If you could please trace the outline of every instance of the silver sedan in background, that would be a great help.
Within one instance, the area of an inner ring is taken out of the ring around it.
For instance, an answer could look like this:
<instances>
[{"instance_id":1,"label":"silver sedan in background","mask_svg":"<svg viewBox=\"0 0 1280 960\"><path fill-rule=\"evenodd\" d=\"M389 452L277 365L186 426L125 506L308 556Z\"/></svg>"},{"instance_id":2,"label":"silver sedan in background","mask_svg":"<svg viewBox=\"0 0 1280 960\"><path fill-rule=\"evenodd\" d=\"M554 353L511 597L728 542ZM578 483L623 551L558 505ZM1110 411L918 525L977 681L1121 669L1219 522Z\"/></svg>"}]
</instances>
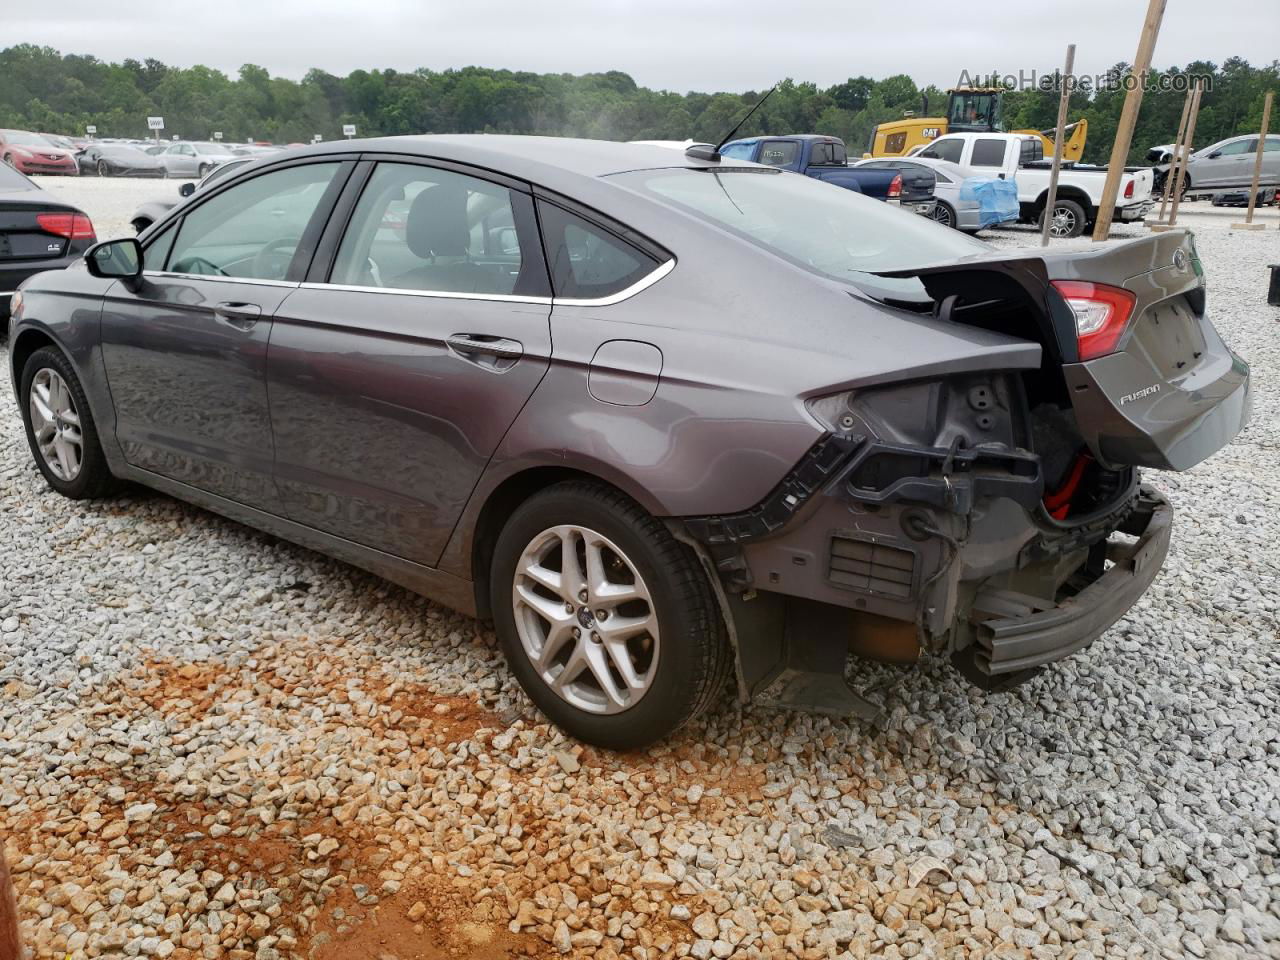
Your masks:
<instances>
[{"instance_id":1,"label":"silver sedan in background","mask_svg":"<svg viewBox=\"0 0 1280 960\"><path fill-rule=\"evenodd\" d=\"M204 178L215 166L234 158L229 148L218 142L182 141L174 141L158 156L165 167L169 177Z\"/></svg>"},{"instance_id":2,"label":"silver sedan in background","mask_svg":"<svg viewBox=\"0 0 1280 960\"><path fill-rule=\"evenodd\" d=\"M903 170L930 169L935 175L936 180L934 192L937 202L930 218L942 224L970 234L982 228L979 201L971 198L961 199L961 190L965 175L957 165L946 161L933 160L927 161L905 158L861 159L850 166Z\"/></svg>"}]
</instances>

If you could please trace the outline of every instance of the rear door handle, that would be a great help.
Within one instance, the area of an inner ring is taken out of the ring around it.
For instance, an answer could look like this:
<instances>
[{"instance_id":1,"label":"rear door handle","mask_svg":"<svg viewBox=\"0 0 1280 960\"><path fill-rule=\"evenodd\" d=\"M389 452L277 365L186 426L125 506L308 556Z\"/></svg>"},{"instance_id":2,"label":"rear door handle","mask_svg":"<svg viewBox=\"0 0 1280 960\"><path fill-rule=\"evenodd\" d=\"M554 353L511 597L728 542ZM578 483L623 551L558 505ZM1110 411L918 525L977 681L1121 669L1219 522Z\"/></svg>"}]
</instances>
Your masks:
<instances>
[{"instance_id":1,"label":"rear door handle","mask_svg":"<svg viewBox=\"0 0 1280 960\"><path fill-rule=\"evenodd\" d=\"M447 338L446 343L454 351L463 355L480 355L506 360L514 360L523 356L523 345L518 341L506 338L475 334L457 334Z\"/></svg>"},{"instance_id":2,"label":"rear door handle","mask_svg":"<svg viewBox=\"0 0 1280 960\"><path fill-rule=\"evenodd\" d=\"M261 317L261 309L259 305L245 302L231 301L223 301L214 306L214 315L216 319L238 329L247 330L253 327Z\"/></svg>"}]
</instances>

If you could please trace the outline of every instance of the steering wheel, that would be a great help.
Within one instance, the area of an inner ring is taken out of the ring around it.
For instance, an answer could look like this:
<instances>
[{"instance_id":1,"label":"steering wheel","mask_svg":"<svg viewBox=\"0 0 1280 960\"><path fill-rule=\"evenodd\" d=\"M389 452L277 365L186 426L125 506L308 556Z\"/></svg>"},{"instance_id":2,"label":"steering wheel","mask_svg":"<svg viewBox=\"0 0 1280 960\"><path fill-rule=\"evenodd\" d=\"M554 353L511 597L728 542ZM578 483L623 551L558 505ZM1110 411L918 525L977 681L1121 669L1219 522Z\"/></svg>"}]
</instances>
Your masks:
<instances>
[{"instance_id":1,"label":"steering wheel","mask_svg":"<svg viewBox=\"0 0 1280 960\"><path fill-rule=\"evenodd\" d=\"M254 256L252 264L253 276L260 279L284 279L299 241L297 237L284 236L274 239L261 248Z\"/></svg>"},{"instance_id":2,"label":"steering wheel","mask_svg":"<svg viewBox=\"0 0 1280 960\"><path fill-rule=\"evenodd\" d=\"M229 276L224 270L207 259L196 255L192 255L170 265L169 269L173 272L197 275Z\"/></svg>"}]
</instances>

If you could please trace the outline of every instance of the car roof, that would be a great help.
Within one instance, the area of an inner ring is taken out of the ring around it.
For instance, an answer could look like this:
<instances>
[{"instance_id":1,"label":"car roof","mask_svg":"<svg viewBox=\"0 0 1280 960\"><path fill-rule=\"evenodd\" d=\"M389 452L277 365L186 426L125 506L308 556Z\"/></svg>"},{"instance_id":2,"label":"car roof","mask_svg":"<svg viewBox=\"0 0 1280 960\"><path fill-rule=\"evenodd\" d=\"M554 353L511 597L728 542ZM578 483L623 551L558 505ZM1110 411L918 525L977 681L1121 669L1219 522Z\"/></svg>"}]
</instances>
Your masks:
<instances>
[{"instance_id":1,"label":"car roof","mask_svg":"<svg viewBox=\"0 0 1280 960\"><path fill-rule=\"evenodd\" d=\"M827 135L811 134L786 134L782 135L765 135L742 138L731 141L724 145L735 144L752 144L767 140L797 140L819 142L844 143L839 138Z\"/></svg>"},{"instance_id":2,"label":"car roof","mask_svg":"<svg viewBox=\"0 0 1280 960\"><path fill-rule=\"evenodd\" d=\"M599 140L553 137L479 134L475 135L431 135L391 137L329 142L289 150L289 156L328 155L361 151L404 154L470 164L554 189L565 189L585 179L595 180L613 174L637 170L672 168L696 169L754 165L732 160L712 161L700 160L668 147Z\"/></svg>"}]
</instances>

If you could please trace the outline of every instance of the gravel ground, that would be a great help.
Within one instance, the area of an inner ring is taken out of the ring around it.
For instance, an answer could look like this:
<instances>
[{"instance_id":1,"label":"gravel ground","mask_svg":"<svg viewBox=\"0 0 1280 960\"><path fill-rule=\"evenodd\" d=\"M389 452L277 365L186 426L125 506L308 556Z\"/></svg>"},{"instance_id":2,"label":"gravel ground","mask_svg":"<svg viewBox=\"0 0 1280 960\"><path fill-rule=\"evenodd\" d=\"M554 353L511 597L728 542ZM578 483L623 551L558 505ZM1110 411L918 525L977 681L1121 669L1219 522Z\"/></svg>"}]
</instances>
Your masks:
<instances>
[{"instance_id":1,"label":"gravel ground","mask_svg":"<svg viewBox=\"0 0 1280 960\"><path fill-rule=\"evenodd\" d=\"M583 749L540 720L504 669L490 629L347 567L156 494L137 491L112 501L76 505L48 493L31 463L12 397L0 400L0 827L35 956L358 960L569 955L587 957L1143 957L1280 958L1280 717L1275 700L1280 674L1280 496L1276 481L1279 310L1265 306L1265 264L1280 260L1280 232L1231 233L1229 215L1189 214L1209 274L1214 322L1253 366L1257 397L1252 425L1228 450L1184 475L1148 474L1179 509L1173 548L1165 570L1143 601L1098 643L1009 695L976 692L943 663L908 671L859 667L867 681L887 684L884 727L722 705L668 743L628 756ZM56 185L81 201L104 235L127 231L127 215L150 184L87 180ZM1032 231L1008 231L994 240L1003 247L1034 244Z\"/></svg>"}]
</instances>

